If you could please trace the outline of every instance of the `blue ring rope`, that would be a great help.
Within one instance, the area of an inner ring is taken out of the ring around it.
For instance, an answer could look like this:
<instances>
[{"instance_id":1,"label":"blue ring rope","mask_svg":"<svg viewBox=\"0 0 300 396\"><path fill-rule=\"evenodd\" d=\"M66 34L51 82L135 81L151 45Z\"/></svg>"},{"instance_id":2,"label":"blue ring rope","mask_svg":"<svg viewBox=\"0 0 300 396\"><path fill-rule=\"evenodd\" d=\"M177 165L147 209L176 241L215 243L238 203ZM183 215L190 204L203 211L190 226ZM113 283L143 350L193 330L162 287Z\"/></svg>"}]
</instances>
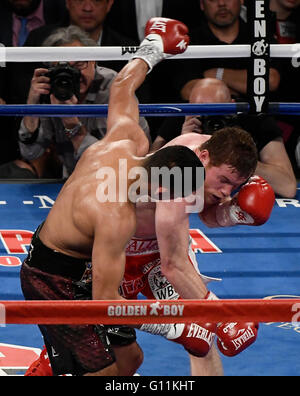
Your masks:
<instances>
[{"instance_id":1,"label":"blue ring rope","mask_svg":"<svg viewBox=\"0 0 300 396\"><path fill-rule=\"evenodd\" d=\"M228 103L206 104L139 104L140 115L145 116L181 116L204 115L226 115L240 113L248 113L250 104L246 103ZM75 115L79 117L106 117L108 112L108 105L0 105L0 116L20 116L57 117L66 117ZM273 114L300 115L300 103L280 103L270 102L268 114Z\"/></svg>"}]
</instances>

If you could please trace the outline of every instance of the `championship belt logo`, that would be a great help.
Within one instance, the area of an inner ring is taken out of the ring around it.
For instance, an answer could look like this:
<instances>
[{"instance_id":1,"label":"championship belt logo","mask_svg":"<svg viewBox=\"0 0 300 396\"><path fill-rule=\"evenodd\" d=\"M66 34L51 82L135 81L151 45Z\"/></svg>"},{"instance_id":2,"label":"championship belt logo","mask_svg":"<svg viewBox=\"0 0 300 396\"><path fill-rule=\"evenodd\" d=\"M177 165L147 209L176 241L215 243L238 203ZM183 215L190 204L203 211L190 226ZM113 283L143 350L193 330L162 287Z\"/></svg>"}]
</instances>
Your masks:
<instances>
[{"instance_id":1,"label":"championship belt logo","mask_svg":"<svg viewBox=\"0 0 300 396\"><path fill-rule=\"evenodd\" d=\"M162 274L160 266L157 266L150 271L148 277L148 282L155 299L164 300L176 300L179 298L179 294L175 291L173 287L168 281L164 275Z\"/></svg>"}]
</instances>

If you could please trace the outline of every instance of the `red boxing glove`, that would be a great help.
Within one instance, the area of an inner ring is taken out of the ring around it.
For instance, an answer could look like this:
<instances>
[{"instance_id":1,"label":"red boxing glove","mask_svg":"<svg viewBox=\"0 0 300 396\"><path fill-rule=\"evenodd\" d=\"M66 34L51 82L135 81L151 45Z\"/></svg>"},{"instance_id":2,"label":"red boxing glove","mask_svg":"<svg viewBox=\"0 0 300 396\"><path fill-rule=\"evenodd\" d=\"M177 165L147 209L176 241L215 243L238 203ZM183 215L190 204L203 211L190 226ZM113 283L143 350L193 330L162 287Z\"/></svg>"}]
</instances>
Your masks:
<instances>
[{"instance_id":1,"label":"red boxing glove","mask_svg":"<svg viewBox=\"0 0 300 396\"><path fill-rule=\"evenodd\" d=\"M259 325L252 322L247 323L220 323L217 328L217 332L216 333L218 337L217 344L220 352L226 356L231 357L236 356L255 342L257 337Z\"/></svg>"},{"instance_id":2,"label":"red boxing glove","mask_svg":"<svg viewBox=\"0 0 300 396\"><path fill-rule=\"evenodd\" d=\"M258 176L253 176L247 184L242 187L237 196L237 203L242 210L252 217L253 221L254 221L253 225L261 225L265 223L269 218L273 209L275 201L275 195L273 190L271 186L262 178Z\"/></svg>"},{"instance_id":3,"label":"red boxing glove","mask_svg":"<svg viewBox=\"0 0 300 396\"><path fill-rule=\"evenodd\" d=\"M152 44L152 42L157 43L159 42L160 48L165 54L177 55L183 53L187 48L189 44L188 27L180 21L175 20L166 18L161 18L157 17L155 18L151 18L147 23L145 29L145 39L148 43ZM156 37L150 37L151 35Z\"/></svg>"},{"instance_id":4,"label":"red boxing glove","mask_svg":"<svg viewBox=\"0 0 300 396\"><path fill-rule=\"evenodd\" d=\"M275 195L271 186L262 178L258 176L254 176L240 190L230 201L227 201L219 205L216 210L216 218L219 225L224 227L229 226L237 225L237 224L258 226L264 224L270 217L275 201Z\"/></svg>"},{"instance_id":5,"label":"red boxing glove","mask_svg":"<svg viewBox=\"0 0 300 396\"><path fill-rule=\"evenodd\" d=\"M145 30L145 38L140 45L138 50L133 57L133 59L139 58L144 60L148 64L150 71L157 63L170 56L182 53L187 49L189 42L188 29L186 25L179 21L166 18L155 17L150 19L147 23Z\"/></svg>"},{"instance_id":6,"label":"red boxing glove","mask_svg":"<svg viewBox=\"0 0 300 396\"><path fill-rule=\"evenodd\" d=\"M176 333L172 327L169 332L166 336L166 338L182 345L191 354L197 357L205 357L210 350L214 341L217 327L216 324L208 323L193 323L189 324L182 324L174 325ZM209 291L205 297L206 300L218 300L218 298L213 292Z\"/></svg>"},{"instance_id":7,"label":"red boxing glove","mask_svg":"<svg viewBox=\"0 0 300 396\"><path fill-rule=\"evenodd\" d=\"M180 344L191 354L197 357L205 357L208 353L215 339L216 325L209 323L203 323L199 324L193 323L188 324L178 324L172 325L171 329L166 336L167 339Z\"/></svg>"}]
</instances>

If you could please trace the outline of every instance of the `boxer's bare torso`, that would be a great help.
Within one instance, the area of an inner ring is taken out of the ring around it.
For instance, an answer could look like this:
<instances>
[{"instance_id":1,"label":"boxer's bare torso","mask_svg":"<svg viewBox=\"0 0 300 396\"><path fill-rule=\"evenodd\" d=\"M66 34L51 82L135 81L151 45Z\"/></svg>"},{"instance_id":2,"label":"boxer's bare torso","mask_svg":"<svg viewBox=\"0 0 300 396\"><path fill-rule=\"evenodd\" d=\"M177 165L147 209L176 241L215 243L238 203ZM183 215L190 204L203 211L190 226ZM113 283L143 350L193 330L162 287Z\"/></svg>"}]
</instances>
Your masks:
<instances>
[{"instance_id":1,"label":"boxer's bare torso","mask_svg":"<svg viewBox=\"0 0 300 396\"><path fill-rule=\"evenodd\" d=\"M139 165L140 159L134 156L135 152L134 144L128 140L124 140L107 144L100 142L95 144L85 151L74 172L64 185L40 233L41 240L50 248L78 258L90 258L92 251L96 229L104 235L108 234L114 225L114 217L123 223L128 233L133 235L136 227L135 214L135 205L129 201L121 203L117 202L99 202L97 195L97 190L101 181L97 176L97 172L104 167L109 167L114 170L116 177L116 197L118 197L119 175L118 158L127 159L128 172L133 167ZM123 230L119 229L120 235Z\"/></svg>"}]
</instances>

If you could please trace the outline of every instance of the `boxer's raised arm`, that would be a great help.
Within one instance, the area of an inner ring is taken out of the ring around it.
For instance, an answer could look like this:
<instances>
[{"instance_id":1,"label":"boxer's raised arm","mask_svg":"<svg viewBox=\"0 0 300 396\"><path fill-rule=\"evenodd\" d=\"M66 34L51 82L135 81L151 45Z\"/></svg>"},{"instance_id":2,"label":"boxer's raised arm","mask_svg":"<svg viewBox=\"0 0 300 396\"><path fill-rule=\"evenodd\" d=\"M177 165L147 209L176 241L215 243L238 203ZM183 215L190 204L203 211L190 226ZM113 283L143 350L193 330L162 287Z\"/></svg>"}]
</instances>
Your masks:
<instances>
[{"instance_id":1,"label":"boxer's raised arm","mask_svg":"<svg viewBox=\"0 0 300 396\"><path fill-rule=\"evenodd\" d=\"M108 141L131 140L135 143L138 157L146 155L149 149L149 142L145 134L145 133L139 125L139 111L138 102L135 95L136 89L141 85L145 78L148 71L148 67L146 63L137 59L126 65L116 77L111 87L110 94L107 127L108 131L105 140Z\"/></svg>"},{"instance_id":2,"label":"boxer's raised arm","mask_svg":"<svg viewBox=\"0 0 300 396\"><path fill-rule=\"evenodd\" d=\"M148 72L158 63L164 59L170 56L182 53L186 50L189 43L188 28L182 23L175 20L164 18L153 18L148 21L145 30L145 38L133 58L133 60L122 69L115 79L111 87L108 114L108 133L105 139L108 141L114 141L124 139L132 140L136 145L137 151L137 155L141 156L147 154L149 147L148 142L142 129L138 126L139 114L138 104L135 95L136 91L144 81Z\"/></svg>"}]
</instances>

